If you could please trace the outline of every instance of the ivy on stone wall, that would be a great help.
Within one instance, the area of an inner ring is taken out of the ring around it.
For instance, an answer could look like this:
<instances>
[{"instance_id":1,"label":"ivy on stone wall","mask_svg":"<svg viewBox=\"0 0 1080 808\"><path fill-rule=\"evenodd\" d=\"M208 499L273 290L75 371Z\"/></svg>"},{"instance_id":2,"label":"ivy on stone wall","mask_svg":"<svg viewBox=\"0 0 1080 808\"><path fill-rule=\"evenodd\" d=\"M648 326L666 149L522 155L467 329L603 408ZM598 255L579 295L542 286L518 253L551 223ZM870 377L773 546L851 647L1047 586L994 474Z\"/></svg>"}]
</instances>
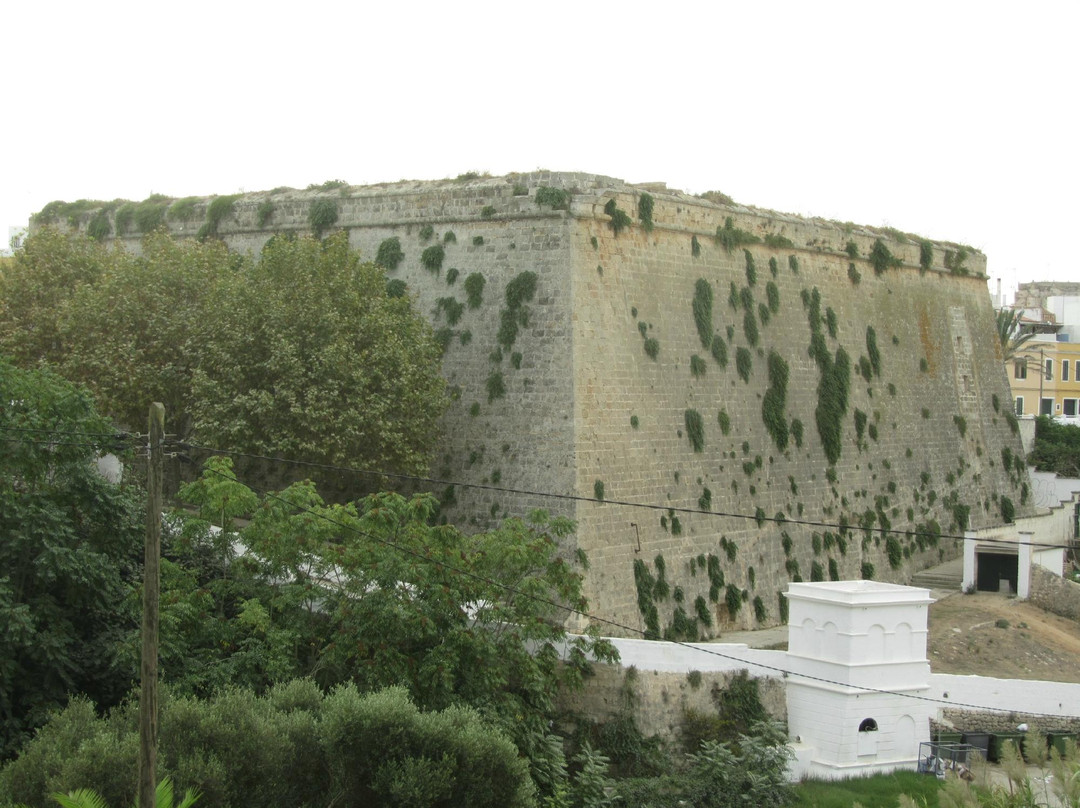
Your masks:
<instances>
[{"instance_id":1,"label":"ivy on stone wall","mask_svg":"<svg viewBox=\"0 0 1080 808\"><path fill-rule=\"evenodd\" d=\"M713 292L711 284L703 278L699 278L695 284L695 290L692 303L692 309L695 323L701 343L705 348L709 348L713 339L712 313L713 297Z\"/></svg>"},{"instance_id":2,"label":"ivy on stone wall","mask_svg":"<svg viewBox=\"0 0 1080 808\"><path fill-rule=\"evenodd\" d=\"M380 244L377 251L375 259L375 263L379 266L389 271L395 270L404 257L404 253L402 249L400 239L395 236L383 240Z\"/></svg>"}]
</instances>

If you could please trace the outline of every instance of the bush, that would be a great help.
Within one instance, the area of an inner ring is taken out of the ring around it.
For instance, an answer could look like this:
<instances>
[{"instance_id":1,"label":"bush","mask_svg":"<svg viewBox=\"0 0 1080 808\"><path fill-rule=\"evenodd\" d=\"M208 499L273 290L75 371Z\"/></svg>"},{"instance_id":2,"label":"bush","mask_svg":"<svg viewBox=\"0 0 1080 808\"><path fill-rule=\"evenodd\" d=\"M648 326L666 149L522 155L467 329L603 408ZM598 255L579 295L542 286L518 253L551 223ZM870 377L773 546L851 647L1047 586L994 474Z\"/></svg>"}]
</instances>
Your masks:
<instances>
[{"instance_id":1,"label":"bush","mask_svg":"<svg viewBox=\"0 0 1080 808\"><path fill-rule=\"evenodd\" d=\"M332 199L318 199L313 202L309 211L308 221L315 236L319 237L337 222L338 216L338 209L337 202Z\"/></svg>"},{"instance_id":2,"label":"bush","mask_svg":"<svg viewBox=\"0 0 1080 808\"><path fill-rule=\"evenodd\" d=\"M375 262L378 266L391 271L397 268L404 256L399 237L394 236L383 240L380 244L377 251Z\"/></svg>"},{"instance_id":3,"label":"bush","mask_svg":"<svg viewBox=\"0 0 1080 808\"><path fill-rule=\"evenodd\" d=\"M324 696L312 681L296 680L276 686L262 697L241 689L228 690L208 699L162 697L158 775L171 777L179 787L200 789L204 805L325 805L337 799L341 804L531 806L535 795L527 764L511 741L470 708L454 706L441 711L420 712L402 687L362 694L350 683ZM136 784L138 736L134 704L99 719L88 702L75 700L48 724L0 774L0 798L36 807L50 805L49 793L89 787L99 792L110 806L133 804Z\"/></svg>"}]
</instances>

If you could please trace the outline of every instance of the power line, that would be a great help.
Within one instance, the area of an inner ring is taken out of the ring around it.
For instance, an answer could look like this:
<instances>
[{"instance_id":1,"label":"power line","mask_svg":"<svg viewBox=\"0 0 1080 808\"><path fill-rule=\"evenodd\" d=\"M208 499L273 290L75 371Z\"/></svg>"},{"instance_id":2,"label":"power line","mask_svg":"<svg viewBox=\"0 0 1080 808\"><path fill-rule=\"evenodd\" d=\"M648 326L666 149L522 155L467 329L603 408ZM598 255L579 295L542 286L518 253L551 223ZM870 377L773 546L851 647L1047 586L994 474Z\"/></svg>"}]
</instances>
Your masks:
<instances>
[{"instance_id":1,"label":"power line","mask_svg":"<svg viewBox=\"0 0 1080 808\"><path fill-rule=\"evenodd\" d=\"M373 471L322 463L209 447L187 442L178 442L176 447L219 454L329 471L343 472L364 476L393 479L434 486L451 486L509 494L584 503L600 504L599 500L585 496L507 487L483 483L471 483L382 471ZM890 534L913 538L923 535L935 535L939 539L949 539L961 541L993 541L993 539L943 533L929 534L915 530L904 530L896 528L864 527L859 524L845 524L797 518L760 516L742 513L696 509L679 506L662 505L604 498L601 504L651 510L666 513L686 514L769 522L779 525L794 525L832 529L843 532L862 530L883 535ZM1010 544L1042 548L1057 548L1062 545L1029 541L1024 542L1008 540Z\"/></svg>"},{"instance_id":2,"label":"power line","mask_svg":"<svg viewBox=\"0 0 1080 808\"><path fill-rule=\"evenodd\" d=\"M304 505L290 501L271 492L255 492L278 501L294 509L308 514L394 550L413 556L422 561L435 564L443 569L488 585L512 595L525 598L541 604L645 638L645 632L637 628L547 599L425 555L416 550L406 547L330 517ZM772 672L785 678L792 676L829 685L856 689L862 692L902 697L947 706L954 709L969 709L982 712L1020 713L1026 715L1048 718L1061 718L1057 715L1037 713L1013 708L992 707L860 685L856 685L749 660L682 641L664 640L657 641ZM228 480L238 479L208 467L209 472Z\"/></svg>"}]
</instances>

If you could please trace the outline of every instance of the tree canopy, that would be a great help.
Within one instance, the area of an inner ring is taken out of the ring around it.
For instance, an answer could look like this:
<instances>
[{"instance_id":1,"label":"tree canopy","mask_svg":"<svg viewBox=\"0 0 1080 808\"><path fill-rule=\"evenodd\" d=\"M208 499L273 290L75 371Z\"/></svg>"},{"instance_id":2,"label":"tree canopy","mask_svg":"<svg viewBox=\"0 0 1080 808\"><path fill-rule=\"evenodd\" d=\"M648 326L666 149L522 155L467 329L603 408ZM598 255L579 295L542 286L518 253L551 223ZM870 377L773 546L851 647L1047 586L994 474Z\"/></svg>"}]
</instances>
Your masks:
<instances>
[{"instance_id":1,"label":"tree canopy","mask_svg":"<svg viewBox=\"0 0 1080 808\"><path fill-rule=\"evenodd\" d=\"M33 234L0 279L0 350L22 368L44 362L93 391L101 411L129 427L141 425L150 401L165 403L169 432L223 449L285 456L300 462L357 466L399 473L425 472L440 418L448 403L440 370L440 352L427 324L414 310L408 297L388 297L384 270L360 261L343 232L324 239L275 237L256 259L229 253L220 241L177 241L163 232L147 236L139 256L45 227Z\"/></svg>"},{"instance_id":2,"label":"tree canopy","mask_svg":"<svg viewBox=\"0 0 1080 808\"><path fill-rule=\"evenodd\" d=\"M95 468L96 448L109 445L113 431L108 421L95 413L90 394L47 371L22 371L0 359L0 627L0 759L11 754L50 713L64 704L71 692L87 694L104 707L114 704L129 690L133 669L123 665L118 642L130 625L132 612L121 608L134 583L141 555L142 517L139 491L108 482Z\"/></svg>"}]
</instances>

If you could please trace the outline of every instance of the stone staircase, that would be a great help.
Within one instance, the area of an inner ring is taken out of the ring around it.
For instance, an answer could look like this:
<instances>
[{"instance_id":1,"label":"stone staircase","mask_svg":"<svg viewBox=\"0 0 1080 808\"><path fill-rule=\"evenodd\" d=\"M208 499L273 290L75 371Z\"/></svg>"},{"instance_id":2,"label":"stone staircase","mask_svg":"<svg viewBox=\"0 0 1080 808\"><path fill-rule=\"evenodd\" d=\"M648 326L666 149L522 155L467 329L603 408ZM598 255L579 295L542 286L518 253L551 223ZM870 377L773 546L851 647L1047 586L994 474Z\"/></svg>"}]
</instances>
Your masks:
<instances>
[{"instance_id":1,"label":"stone staircase","mask_svg":"<svg viewBox=\"0 0 1080 808\"><path fill-rule=\"evenodd\" d=\"M911 580L911 585L936 590L944 590L957 592L961 590L963 578L963 559L955 559L944 564L915 573Z\"/></svg>"}]
</instances>

